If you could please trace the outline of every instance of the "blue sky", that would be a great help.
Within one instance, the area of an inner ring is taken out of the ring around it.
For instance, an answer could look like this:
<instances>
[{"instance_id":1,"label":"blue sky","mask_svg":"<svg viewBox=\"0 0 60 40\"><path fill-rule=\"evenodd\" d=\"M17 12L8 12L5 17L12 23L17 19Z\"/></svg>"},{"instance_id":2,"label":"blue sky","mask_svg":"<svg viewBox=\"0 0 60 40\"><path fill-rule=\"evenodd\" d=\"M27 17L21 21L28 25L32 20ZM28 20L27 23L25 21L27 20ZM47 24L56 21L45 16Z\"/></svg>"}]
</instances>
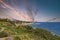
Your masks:
<instances>
[{"instance_id":1,"label":"blue sky","mask_svg":"<svg viewBox=\"0 0 60 40\"><path fill-rule=\"evenodd\" d=\"M48 22L46 21L51 22L60 22L60 0L25 0L27 1L21 0L16 0L10 1L12 0L9 1L7 0L3 2L7 3L12 7L17 10L22 12L23 15L29 15L30 17L34 17L34 21L43 22ZM11 13L7 7L5 9L3 5L3 7L1 7L1 1L0 4L0 17L3 17L7 15L13 17L13 18L21 20L19 19L24 20L26 20L22 18L18 18L15 14ZM27 11L26 10L31 12L27 14L26 12ZM34 16L32 16L33 13ZM8 14L8 12L9 12L9 13ZM54 20L54 18L55 18L55 19ZM48 21L49 20L51 21Z\"/></svg>"},{"instance_id":2,"label":"blue sky","mask_svg":"<svg viewBox=\"0 0 60 40\"><path fill-rule=\"evenodd\" d=\"M59 5L60 3L59 3L60 1L59 0L39 0L39 1L36 1L36 3L37 5L36 5L39 10L38 15L39 15L39 19L40 21L46 21L50 19L52 19L56 17L57 18L56 20L52 20L52 21L60 21L60 17L59 17L60 16L60 5ZM38 17L37 17L38 18ZM38 19L37 20L38 20Z\"/></svg>"}]
</instances>

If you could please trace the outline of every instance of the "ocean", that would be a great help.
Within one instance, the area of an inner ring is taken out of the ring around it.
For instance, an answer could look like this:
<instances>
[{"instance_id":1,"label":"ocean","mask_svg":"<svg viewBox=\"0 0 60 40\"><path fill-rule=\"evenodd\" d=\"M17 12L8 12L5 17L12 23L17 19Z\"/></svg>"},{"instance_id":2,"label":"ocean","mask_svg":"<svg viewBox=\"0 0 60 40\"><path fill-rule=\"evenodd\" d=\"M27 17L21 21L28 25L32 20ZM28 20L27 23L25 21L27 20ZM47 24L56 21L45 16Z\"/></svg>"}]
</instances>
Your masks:
<instances>
[{"instance_id":1,"label":"ocean","mask_svg":"<svg viewBox=\"0 0 60 40\"><path fill-rule=\"evenodd\" d=\"M54 34L59 35L60 35L60 22L36 22L30 25L34 28L41 28L45 30L49 31Z\"/></svg>"}]
</instances>

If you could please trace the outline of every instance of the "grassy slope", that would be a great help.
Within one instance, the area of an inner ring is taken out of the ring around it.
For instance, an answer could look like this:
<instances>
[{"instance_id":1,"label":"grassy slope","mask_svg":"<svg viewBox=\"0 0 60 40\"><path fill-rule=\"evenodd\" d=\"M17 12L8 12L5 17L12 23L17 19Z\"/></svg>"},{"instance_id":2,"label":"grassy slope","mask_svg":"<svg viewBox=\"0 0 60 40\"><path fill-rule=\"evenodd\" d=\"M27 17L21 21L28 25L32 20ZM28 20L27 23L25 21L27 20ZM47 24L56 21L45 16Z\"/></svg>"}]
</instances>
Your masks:
<instances>
[{"instance_id":1,"label":"grassy slope","mask_svg":"<svg viewBox=\"0 0 60 40\"><path fill-rule=\"evenodd\" d=\"M24 25L19 26L15 26L14 23L15 22L4 21L0 21L0 38L3 37L10 36L14 38L14 40L60 40L60 37L56 36L58 35L53 35L49 32L45 30L39 28L35 28L35 29L30 26L22 26ZM21 23L20 22L20 24L21 24Z\"/></svg>"}]
</instances>

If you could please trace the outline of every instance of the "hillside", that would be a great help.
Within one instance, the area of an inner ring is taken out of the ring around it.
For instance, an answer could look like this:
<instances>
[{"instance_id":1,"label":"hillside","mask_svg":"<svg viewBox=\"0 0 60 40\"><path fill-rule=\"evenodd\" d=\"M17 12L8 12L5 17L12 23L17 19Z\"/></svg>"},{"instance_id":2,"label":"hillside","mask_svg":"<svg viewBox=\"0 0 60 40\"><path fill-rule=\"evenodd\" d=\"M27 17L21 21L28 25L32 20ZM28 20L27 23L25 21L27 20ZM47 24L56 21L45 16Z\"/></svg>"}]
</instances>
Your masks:
<instances>
[{"instance_id":1,"label":"hillside","mask_svg":"<svg viewBox=\"0 0 60 40\"><path fill-rule=\"evenodd\" d=\"M21 23L25 23L24 22L18 21L11 21L7 19L0 19L0 38L8 37L12 37L13 40L60 40L60 37L56 35L51 34L51 33L46 30L44 30L40 28L32 28L31 26L25 25L21 25ZM19 24L19 26L16 26L16 24ZM28 22L26 22L26 23L30 23Z\"/></svg>"}]
</instances>

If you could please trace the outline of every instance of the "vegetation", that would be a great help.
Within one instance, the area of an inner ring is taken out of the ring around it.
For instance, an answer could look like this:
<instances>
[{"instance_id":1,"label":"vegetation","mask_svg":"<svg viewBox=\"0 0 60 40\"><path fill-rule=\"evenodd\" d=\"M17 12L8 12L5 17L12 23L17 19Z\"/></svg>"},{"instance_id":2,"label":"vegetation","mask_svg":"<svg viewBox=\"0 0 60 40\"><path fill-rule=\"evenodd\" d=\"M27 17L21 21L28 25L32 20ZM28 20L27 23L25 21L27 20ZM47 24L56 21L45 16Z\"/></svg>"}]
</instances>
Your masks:
<instances>
[{"instance_id":1,"label":"vegetation","mask_svg":"<svg viewBox=\"0 0 60 40\"><path fill-rule=\"evenodd\" d=\"M56 35L52 35L51 33L46 30L45 30L38 28L32 28L31 26L25 25L15 26L15 22L9 21L5 20L7 21L4 20L3 22L1 19L0 24L0 38L5 37L9 37L9 36L13 38L13 40L60 40L60 37ZM20 22L19 24L21 24Z\"/></svg>"}]
</instances>

